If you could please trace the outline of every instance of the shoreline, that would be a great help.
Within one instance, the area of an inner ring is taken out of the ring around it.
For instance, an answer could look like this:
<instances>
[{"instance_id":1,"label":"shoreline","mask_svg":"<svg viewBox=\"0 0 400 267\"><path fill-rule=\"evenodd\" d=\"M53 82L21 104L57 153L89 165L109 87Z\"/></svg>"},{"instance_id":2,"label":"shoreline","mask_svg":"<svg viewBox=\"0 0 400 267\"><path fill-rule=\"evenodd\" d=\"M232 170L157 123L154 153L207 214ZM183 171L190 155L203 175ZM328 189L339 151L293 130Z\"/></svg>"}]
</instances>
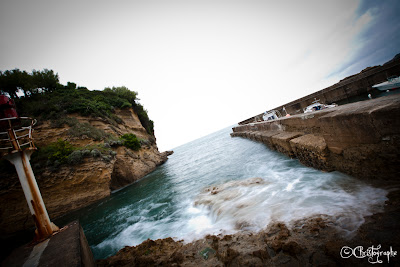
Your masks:
<instances>
[{"instance_id":1,"label":"shoreline","mask_svg":"<svg viewBox=\"0 0 400 267\"><path fill-rule=\"evenodd\" d=\"M400 229L399 225L400 217L400 182L393 180L389 181L376 181L366 183L372 186L384 189L389 191L383 212L364 217L365 221L355 232L354 236L347 239L337 230L327 216L318 216L296 221L290 229L285 224L278 222L273 223L257 233L245 232L240 232L230 235L208 235L203 238L187 243L169 238L155 240L147 240L136 246L123 248L114 255L97 261L97 266L153 266L157 265L196 266L258 266L281 265L285 266L348 265L362 266L368 264L368 257L358 258L351 256L347 258L342 258L341 253L343 247L355 248L361 246L366 250L372 247L377 251L379 246L382 253L392 250L393 252L391 256L378 258L384 263L396 264L400 262L399 255L392 255L400 249Z\"/></svg>"}]
</instances>

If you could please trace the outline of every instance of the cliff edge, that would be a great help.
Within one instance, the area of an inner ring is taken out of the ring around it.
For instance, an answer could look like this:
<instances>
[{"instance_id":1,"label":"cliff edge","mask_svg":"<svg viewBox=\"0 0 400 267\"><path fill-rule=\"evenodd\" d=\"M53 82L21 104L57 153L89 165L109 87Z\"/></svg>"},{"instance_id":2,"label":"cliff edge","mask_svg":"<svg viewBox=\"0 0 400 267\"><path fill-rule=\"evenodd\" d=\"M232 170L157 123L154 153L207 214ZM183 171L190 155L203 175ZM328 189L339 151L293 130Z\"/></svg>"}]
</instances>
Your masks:
<instances>
[{"instance_id":1,"label":"cliff edge","mask_svg":"<svg viewBox=\"0 0 400 267\"><path fill-rule=\"evenodd\" d=\"M120 108L113 108L111 116L97 116L92 113L86 116L76 113L67 113L57 118L45 119L43 115L35 127L33 135L35 144L39 150L32 155L31 164L48 212L52 220L58 217L91 204L110 195L112 191L130 184L151 172L159 165L165 162L172 152L168 151L161 154L158 150L155 137L142 124L137 114L132 107ZM0 232L3 236L32 228L34 225L17 175L14 166L3 159L1 163L0 196ZM137 143L136 147L130 146L128 141L133 141Z\"/></svg>"}]
</instances>

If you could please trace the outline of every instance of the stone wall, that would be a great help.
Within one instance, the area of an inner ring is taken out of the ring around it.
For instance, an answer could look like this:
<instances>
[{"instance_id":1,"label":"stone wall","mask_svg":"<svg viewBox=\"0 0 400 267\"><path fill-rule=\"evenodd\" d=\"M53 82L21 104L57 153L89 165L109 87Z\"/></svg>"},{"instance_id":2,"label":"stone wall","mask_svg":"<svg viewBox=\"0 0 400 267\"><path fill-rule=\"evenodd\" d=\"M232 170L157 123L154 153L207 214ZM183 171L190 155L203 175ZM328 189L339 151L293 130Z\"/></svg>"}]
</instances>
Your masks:
<instances>
[{"instance_id":1,"label":"stone wall","mask_svg":"<svg viewBox=\"0 0 400 267\"><path fill-rule=\"evenodd\" d=\"M278 120L240 125L234 128L231 136L248 138L265 144L270 148L281 152L291 157L296 158L305 165L326 171L337 170L362 179L398 179L400 171L400 94L349 104L325 110L282 118Z\"/></svg>"},{"instance_id":2,"label":"stone wall","mask_svg":"<svg viewBox=\"0 0 400 267\"><path fill-rule=\"evenodd\" d=\"M381 82L386 81L388 77L396 75L396 76L400 76L400 57L398 56L381 66L369 67L357 74L348 77L331 86L306 96L278 107L273 108L273 110L279 110L282 114L286 114L283 110L284 106L288 114L297 114L303 112L303 109L312 103L315 98L319 100L323 103L329 104L345 100L347 100L352 97L362 95L366 95L373 90L372 86ZM248 123L255 122L259 119L262 119L263 114L260 114L238 123L240 126Z\"/></svg>"}]
</instances>

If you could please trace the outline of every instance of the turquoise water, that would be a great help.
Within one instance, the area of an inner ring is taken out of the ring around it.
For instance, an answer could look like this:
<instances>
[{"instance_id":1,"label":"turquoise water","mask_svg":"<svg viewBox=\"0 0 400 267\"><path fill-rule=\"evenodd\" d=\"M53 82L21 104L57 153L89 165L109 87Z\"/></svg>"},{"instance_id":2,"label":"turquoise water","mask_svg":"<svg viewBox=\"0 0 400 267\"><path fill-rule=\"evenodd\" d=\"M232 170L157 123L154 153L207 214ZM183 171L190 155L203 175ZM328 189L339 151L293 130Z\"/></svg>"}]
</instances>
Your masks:
<instances>
[{"instance_id":1,"label":"turquoise water","mask_svg":"<svg viewBox=\"0 0 400 267\"><path fill-rule=\"evenodd\" d=\"M386 199L386 191L370 187L338 172L327 173L305 167L297 161L270 150L262 144L240 138L230 138L231 127L173 149L174 153L166 163L139 181L115 193L111 197L61 219L65 222L78 218L83 226L86 236L96 259L108 257L127 245L131 246L136 245L149 238L154 239L169 237L188 242L208 234L226 234L241 231L258 231L272 221L282 221L289 225L295 220L325 213L334 219L334 224L345 234L350 234L362 224L365 216L380 211Z\"/></svg>"}]
</instances>

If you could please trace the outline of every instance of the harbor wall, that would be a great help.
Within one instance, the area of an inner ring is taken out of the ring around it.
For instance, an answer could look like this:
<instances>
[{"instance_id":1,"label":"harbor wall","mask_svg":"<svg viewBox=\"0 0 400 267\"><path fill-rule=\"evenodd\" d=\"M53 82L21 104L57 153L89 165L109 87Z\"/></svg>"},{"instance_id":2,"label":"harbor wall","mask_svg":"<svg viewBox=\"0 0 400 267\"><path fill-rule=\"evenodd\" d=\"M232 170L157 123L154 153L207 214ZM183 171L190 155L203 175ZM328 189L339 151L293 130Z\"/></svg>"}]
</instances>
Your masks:
<instances>
[{"instance_id":1,"label":"harbor wall","mask_svg":"<svg viewBox=\"0 0 400 267\"><path fill-rule=\"evenodd\" d=\"M397 180L400 172L400 93L375 99L358 102L310 113L305 113L270 121L266 121L237 126L233 128L232 137L241 137L264 143L270 148L278 151L298 160L305 165L326 171L336 170L363 179Z\"/></svg>"},{"instance_id":2,"label":"harbor wall","mask_svg":"<svg viewBox=\"0 0 400 267\"><path fill-rule=\"evenodd\" d=\"M361 95L366 95L373 90L372 86L381 82L385 82L389 76L400 76L400 55L397 55L391 60L380 66L369 67L357 74L348 77L331 86L306 96L283 105L273 108L273 110L278 110L283 114L287 114L283 111L283 107L285 107L286 112L290 114L297 114L302 113L304 108L311 104L315 98L326 104L349 100L353 97ZM262 113L240 122L239 125L242 125L262 120Z\"/></svg>"}]
</instances>

